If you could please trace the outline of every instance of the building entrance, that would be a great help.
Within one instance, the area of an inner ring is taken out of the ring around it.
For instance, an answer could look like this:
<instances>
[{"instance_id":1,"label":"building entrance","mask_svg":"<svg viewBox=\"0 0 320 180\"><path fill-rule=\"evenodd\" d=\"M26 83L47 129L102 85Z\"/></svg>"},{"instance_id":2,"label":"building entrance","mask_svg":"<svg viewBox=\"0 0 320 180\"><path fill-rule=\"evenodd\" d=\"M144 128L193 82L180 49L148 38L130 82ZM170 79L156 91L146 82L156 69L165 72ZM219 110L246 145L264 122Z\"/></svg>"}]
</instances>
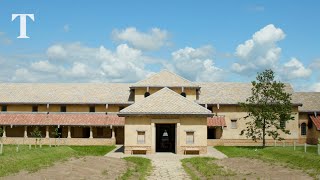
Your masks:
<instances>
[{"instance_id":1,"label":"building entrance","mask_svg":"<svg viewBox=\"0 0 320 180\"><path fill-rule=\"evenodd\" d=\"M171 152L175 153L176 143L176 124L156 124L156 152Z\"/></svg>"}]
</instances>

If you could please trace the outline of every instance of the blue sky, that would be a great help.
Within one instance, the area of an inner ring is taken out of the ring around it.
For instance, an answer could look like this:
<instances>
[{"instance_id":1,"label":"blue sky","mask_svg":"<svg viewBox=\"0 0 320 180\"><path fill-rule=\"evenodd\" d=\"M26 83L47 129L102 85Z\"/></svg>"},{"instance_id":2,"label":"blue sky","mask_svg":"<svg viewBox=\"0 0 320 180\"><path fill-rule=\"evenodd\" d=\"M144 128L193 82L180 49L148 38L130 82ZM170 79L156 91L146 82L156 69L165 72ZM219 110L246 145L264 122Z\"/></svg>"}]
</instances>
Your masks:
<instances>
[{"instance_id":1,"label":"blue sky","mask_svg":"<svg viewBox=\"0 0 320 180\"><path fill-rule=\"evenodd\" d=\"M320 20L320 2L311 1L188 1L65 1L1 0L0 5L0 82L134 82L162 69L169 69L191 80L198 81L225 81L248 82L254 79L256 73L267 68L272 68L276 73L279 80L291 83L297 91L320 91L320 82L317 70L320 65ZM11 21L11 14L35 14L35 22L27 20L27 32L30 39L17 39L19 32L19 20Z\"/></svg>"}]
</instances>

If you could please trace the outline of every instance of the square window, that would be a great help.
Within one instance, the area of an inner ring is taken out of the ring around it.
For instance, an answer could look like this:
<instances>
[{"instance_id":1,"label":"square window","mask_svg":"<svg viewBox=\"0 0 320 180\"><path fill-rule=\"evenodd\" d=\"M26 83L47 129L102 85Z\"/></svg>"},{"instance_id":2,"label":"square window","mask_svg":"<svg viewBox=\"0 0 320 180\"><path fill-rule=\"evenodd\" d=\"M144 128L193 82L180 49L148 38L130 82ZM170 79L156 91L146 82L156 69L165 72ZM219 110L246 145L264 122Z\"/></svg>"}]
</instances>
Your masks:
<instances>
[{"instance_id":1,"label":"square window","mask_svg":"<svg viewBox=\"0 0 320 180\"><path fill-rule=\"evenodd\" d=\"M89 112L95 112L95 106L90 106L89 108Z\"/></svg>"},{"instance_id":2,"label":"square window","mask_svg":"<svg viewBox=\"0 0 320 180\"><path fill-rule=\"evenodd\" d=\"M140 144L145 144L145 131L138 131L137 134L137 143Z\"/></svg>"},{"instance_id":3,"label":"square window","mask_svg":"<svg viewBox=\"0 0 320 180\"><path fill-rule=\"evenodd\" d=\"M232 129L236 129L237 127L237 120L231 120L231 127Z\"/></svg>"},{"instance_id":4,"label":"square window","mask_svg":"<svg viewBox=\"0 0 320 180\"><path fill-rule=\"evenodd\" d=\"M7 110L7 106L6 105L2 105L1 107L1 111L4 112L8 111Z\"/></svg>"},{"instance_id":5,"label":"square window","mask_svg":"<svg viewBox=\"0 0 320 180\"><path fill-rule=\"evenodd\" d=\"M66 106L61 106L60 108L60 112L66 112Z\"/></svg>"},{"instance_id":6,"label":"square window","mask_svg":"<svg viewBox=\"0 0 320 180\"><path fill-rule=\"evenodd\" d=\"M32 106L32 112L38 112L38 106L36 105L34 106Z\"/></svg>"},{"instance_id":7,"label":"square window","mask_svg":"<svg viewBox=\"0 0 320 180\"><path fill-rule=\"evenodd\" d=\"M186 144L194 144L194 132L186 132Z\"/></svg>"}]
</instances>

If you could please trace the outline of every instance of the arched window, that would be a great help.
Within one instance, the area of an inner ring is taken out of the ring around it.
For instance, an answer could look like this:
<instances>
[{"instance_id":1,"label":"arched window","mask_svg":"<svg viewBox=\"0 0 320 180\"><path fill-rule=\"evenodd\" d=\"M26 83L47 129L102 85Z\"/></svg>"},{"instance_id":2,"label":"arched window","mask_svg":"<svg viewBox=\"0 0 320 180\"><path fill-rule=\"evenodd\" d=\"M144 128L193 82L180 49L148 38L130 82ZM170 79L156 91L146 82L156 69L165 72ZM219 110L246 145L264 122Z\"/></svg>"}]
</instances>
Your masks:
<instances>
[{"instance_id":1,"label":"arched window","mask_svg":"<svg viewBox=\"0 0 320 180\"><path fill-rule=\"evenodd\" d=\"M180 94L184 97L186 97L186 93L184 92L183 92Z\"/></svg>"},{"instance_id":2,"label":"arched window","mask_svg":"<svg viewBox=\"0 0 320 180\"><path fill-rule=\"evenodd\" d=\"M302 123L301 126L301 135L306 135L306 123Z\"/></svg>"},{"instance_id":3,"label":"arched window","mask_svg":"<svg viewBox=\"0 0 320 180\"><path fill-rule=\"evenodd\" d=\"M150 94L151 93L147 92L144 94L144 97L148 97Z\"/></svg>"}]
</instances>

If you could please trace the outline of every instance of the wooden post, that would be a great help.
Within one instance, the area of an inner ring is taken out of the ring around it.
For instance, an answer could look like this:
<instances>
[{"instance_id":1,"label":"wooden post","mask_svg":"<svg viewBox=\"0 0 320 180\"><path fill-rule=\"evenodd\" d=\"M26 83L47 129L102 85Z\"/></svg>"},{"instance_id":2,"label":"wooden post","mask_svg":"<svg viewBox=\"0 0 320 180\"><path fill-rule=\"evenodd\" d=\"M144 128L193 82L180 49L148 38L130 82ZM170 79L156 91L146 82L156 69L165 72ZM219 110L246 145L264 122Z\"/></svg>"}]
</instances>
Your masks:
<instances>
[{"instance_id":1,"label":"wooden post","mask_svg":"<svg viewBox=\"0 0 320 180\"><path fill-rule=\"evenodd\" d=\"M67 138L71 138L71 126L68 126L68 133Z\"/></svg>"},{"instance_id":2,"label":"wooden post","mask_svg":"<svg viewBox=\"0 0 320 180\"><path fill-rule=\"evenodd\" d=\"M19 145L17 145L16 150L16 152L19 152Z\"/></svg>"},{"instance_id":3,"label":"wooden post","mask_svg":"<svg viewBox=\"0 0 320 180\"><path fill-rule=\"evenodd\" d=\"M307 144L305 142L304 147L304 151L306 154L307 150Z\"/></svg>"},{"instance_id":4,"label":"wooden post","mask_svg":"<svg viewBox=\"0 0 320 180\"><path fill-rule=\"evenodd\" d=\"M25 126L24 129L24 138L27 138L28 137L27 130L27 126Z\"/></svg>"},{"instance_id":5,"label":"wooden post","mask_svg":"<svg viewBox=\"0 0 320 180\"><path fill-rule=\"evenodd\" d=\"M296 149L296 141L294 141L294 152Z\"/></svg>"},{"instance_id":6,"label":"wooden post","mask_svg":"<svg viewBox=\"0 0 320 180\"><path fill-rule=\"evenodd\" d=\"M277 143L275 139L274 141L274 147L278 146L277 145Z\"/></svg>"},{"instance_id":7,"label":"wooden post","mask_svg":"<svg viewBox=\"0 0 320 180\"><path fill-rule=\"evenodd\" d=\"M318 155L320 155L320 144L318 144Z\"/></svg>"},{"instance_id":8,"label":"wooden post","mask_svg":"<svg viewBox=\"0 0 320 180\"><path fill-rule=\"evenodd\" d=\"M31 150L31 144L29 142L29 150Z\"/></svg>"}]
</instances>

